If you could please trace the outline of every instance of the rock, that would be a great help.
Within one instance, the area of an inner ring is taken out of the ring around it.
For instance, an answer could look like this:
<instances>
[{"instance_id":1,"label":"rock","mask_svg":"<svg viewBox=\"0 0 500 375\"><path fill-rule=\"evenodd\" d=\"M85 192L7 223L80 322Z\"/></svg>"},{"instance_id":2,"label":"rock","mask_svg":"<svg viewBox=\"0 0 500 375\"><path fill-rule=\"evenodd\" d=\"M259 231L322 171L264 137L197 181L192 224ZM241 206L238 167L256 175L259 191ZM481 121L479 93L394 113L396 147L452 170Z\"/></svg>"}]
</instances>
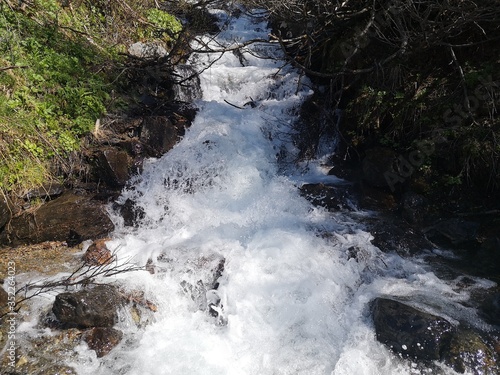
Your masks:
<instances>
[{"instance_id":1,"label":"rock","mask_svg":"<svg viewBox=\"0 0 500 375\"><path fill-rule=\"evenodd\" d=\"M148 43L136 42L131 45L128 49L128 53L133 56L138 58L149 59L153 59L166 56L168 54L165 48L157 44L152 43Z\"/></svg>"},{"instance_id":2,"label":"rock","mask_svg":"<svg viewBox=\"0 0 500 375\"><path fill-rule=\"evenodd\" d=\"M148 116L144 118L143 126L141 130L140 139L148 156L157 157L161 156L174 147L179 138L179 131L166 116Z\"/></svg>"},{"instance_id":3,"label":"rock","mask_svg":"<svg viewBox=\"0 0 500 375\"><path fill-rule=\"evenodd\" d=\"M120 188L125 185L129 178L129 157L126 152L112 148L103 150L99 153L97 158L99 174L102 181L111 187Z\"/></svg>"},{"instance_id":4,"label":"rock","mask_svg":"<svg viewBox=\"0 0 500 375\"><path fill-rule=\"evenodd\" d=\"M397 301L383 298L376 298L373 302L373 317L377 339L381 342L388 346L391 350L404 356L419 360L440 360L443 349L447 347L455 330L454 326L443 318L427 313L421 311Z\"/></svg>"},{"instance_id":5,"label":"rock","mask_svg":"<svg viewBox=\"0 0 500 375\"><path fill-rule=\"evenodd\" d=\"M457 372L462 373L466 372L477 375L489 374L490 375L498 374L500 369L496 362L495 354L491 348L486 344L479 334L470 330L460 330L453 335L448 349L443 352L443 361Z\"/></svg>"},{"instance_id":6,"label":"rock","mask_svg":"<svg viewBox=\"0 0 500 375\"><path fill-rule=\"evenodd\" d=\"M361 187L359 202L360 206L364 208L372 210L387 211L396 211L397 205L394 195L387 191L383 189L374 188L368 185L365 185Z\"/></svg>"},{"instance_id":7,"label":"rock","mask_svg":"<svg viewBox=\"0 0 500 375\"><path fill-rule=\"evenodd\" d=\"M100 285L90 289L85 289L77 292L69 293L62 293L56 296L52 310L57 319L67 327L77 327L81 328L98 327L111 327L117 322L117 310L122 302L121 297L114 287L107 285Z\"/></svg>"},{"instance_id":8,"label":"rock","mask_svg":"<svg viewBox=\"0 0 500 375\"><path fill-rule=\"evenodd\" d=\"M8 312L7 301L8 303L8 294L2 286L0 286L0 316L7 312Z\"/></svg>"},{"instance_id":9,"label":"rock","mask_svg":"<svg viewBox=\"0 0 500 375\"><path fill-rule=\"evenodd\" d=\"M48 241L63 241L76 238L79 240L96 239L106 236L115 228L102 204L92 200L87 196L80 196L68 191L60 197L40 206L38 210L24 214L11 220L11 224L0 237L0 244L17 245L37 243Z\"/></svg>"},{"instance_id":10,"label":"rock","mask_svg":"<svg viewBox=\"0 0 500 375\"><path fill-rule=\"evenodd\" d=\"M397 172L397 154L393 151L387 148L378 147L366 151L365 157L362 161L362 165L363 179L370 185L374 187L387 187L394 186L394 184L390 184L391 179L389 177L395 175L399 180L400 176Z\"/></svg>"},{"instance_id":11,"label":"rock","mask_svg":"<svg viewBox=\"0 0 500 375\"><path fill-rule=\"evenodd\" d=\"M191 102L202 97L202 93L200 85L200 81L198 76L198 72L190 65L186 64L175 64L175 74L179 77L178 80L182 83L173 85L174 96L174 100L191 103Z\"/></svg>"},{"instance_id":12,"label":"rock","mask_svg":"<svg viewBox=\"0 0 500 375\"><path fill-rule=\"evenodd\" d=\"M55 183L47 183L40 187L32 190L27 193L24 198L25 200L40 199L44 200L48 199L52 199L63 194L65 190L64 186L61 184L53 182Z\"/></svg>"},{"instance_id":13,"label":"rock","mask_svg":"<svg viewBox=\"0 0 500 375\"><path fill-rule=\"evenodd\" d=\"M6 200L2 195L0 198L0 229L6 225L11 219L12 215L11 210Z\"/></svg>"},{"instance_id":14,"label":"rock","mask_svg":"<svg viewBox=\"0 0 500 375\"><path fill-rule=\"evenodd\" d=\"M403 194L401 201L401 210L402 216L408 223L413 224L417 224L422 222L425 218L427 202L425 198L421 195L410 191Z\"/></svg>"},{"instance_id":15,"label":"rock","mask_svg":"<svg viewBox=\"0 0 500 375\"><path fill-rule=\"evenodd\" d=\"M424 230L427 238L432 242L438 245L448 247L470 247L478 244L477 235L479 224L475 222L464 220L460 218L452 218L443 220Z\"/></svg>"},{"instance_id":16,"label":"rock","mask_svg":"<svg viewBox=\"0 0 500 375\"><path fill-rule=\"evenodd\" d=\"M140 220L144 218L145 214L144 210L140 207L137 206L135 202L128 198L123 204L115 202L113 205L113 209L119 212L122 217L123 217L125 226L131 226L135 227Z\"/></svg>"},{"instance_id":17,"label":"rock","mask_svg":"<svg viewBox=\"0 0 500 375\"><path fill-rule=\"evenodd\" d=\"M107 248L106 243L110 238L106 238L97 240L89 246L82 258L82 259L87 265L96 266L100 266L109 264L114 261L114 257L110 250Z\"/></svg>"},{"instance_id":18,"label":"rock","mask_svg":"<svg viewBox=\"0 0 500 375\"><path fill-rule=\"evenodd\" d=\"M478 250L475 257L475 262L480 272L478 273L482 276L492 279L496 281L500 281L500 236L493 235L486 238L482 241L481 245Z\"/></svg>"},{"instance_id":19,"label":"rock","mask_svg":"<svg viewBox=\"0 0 500 375\"><path fill-rule=\"evenodd\" d=\"M479 314L487 323L499 326L500 328L500 291L491 295L487 296L480 306L479 310Z\"/></svg>"},{"instance_id":20,"label":"rock","mask_svg":"<svg viewBox=\"0 0 500 375\"><path fill-rule=\"evenodd\" d=\"M337 211L340 209L344 209L349 208L347 192L346 190L337 187L325 185L321 183L316 184L305 184L299 188L302 195L314 205L322 207L330 211Z\"/></svg>"},{"instance_id":21,"label":"rock","mask_svg":"<svg viewBox=\"0 0 500 375\"><path fill-rule=\"evenodd\" d=\"M96 353L98 358L106 355L116 346L121 342L123 336L122 332L113 328L101 327L94 327L94 328L87 330L83 333L82 338L88 345L90 349L94 350Z\"/></svg>"}]
</instances>

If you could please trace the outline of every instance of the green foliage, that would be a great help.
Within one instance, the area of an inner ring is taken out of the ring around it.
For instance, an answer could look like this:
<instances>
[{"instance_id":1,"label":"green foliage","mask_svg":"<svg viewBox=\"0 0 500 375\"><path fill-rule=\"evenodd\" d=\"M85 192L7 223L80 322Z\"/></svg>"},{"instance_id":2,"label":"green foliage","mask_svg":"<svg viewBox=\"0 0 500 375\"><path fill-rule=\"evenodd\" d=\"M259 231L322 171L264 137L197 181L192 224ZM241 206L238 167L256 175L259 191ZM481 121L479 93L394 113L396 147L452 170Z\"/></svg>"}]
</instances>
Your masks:
<instances>
[{"instance_id":1,"label":"green foliage","mask_svg":"<svg viewBox=\"0 0 500 375\"><path fill-rule=\"evenodd\" d=\"M110 2L102 0L84 0L72 3L56 0L36 0L27 4L8 1L0 1L0 190L25 190L41 184L45 179L59 179L61 173L67 172L63 165L68 155L80 149L81 140L92 130L95 122L111 108L110 92L119 84L121 61L128 45L140 38L141 29L150 31L146 38L163 38L163 42L171 42L183 27L174 16L154 8L156 3L152 0L126 0L122 2Z\"/></svg>"},{"instance_id":2,"label":"green foliage","mask_svg":"<svg viewBox=\"0 0 500 375\"><path fill-rule=\"evenodd\" d=\"M165 37L169 40L175 38L182 29L182 25L179 20L172 15L168 13L158 9L153 8L146 11L147 19L150 23L154 25L151 31L151 37L158 38Z\"/></svg>"}]
</instances>

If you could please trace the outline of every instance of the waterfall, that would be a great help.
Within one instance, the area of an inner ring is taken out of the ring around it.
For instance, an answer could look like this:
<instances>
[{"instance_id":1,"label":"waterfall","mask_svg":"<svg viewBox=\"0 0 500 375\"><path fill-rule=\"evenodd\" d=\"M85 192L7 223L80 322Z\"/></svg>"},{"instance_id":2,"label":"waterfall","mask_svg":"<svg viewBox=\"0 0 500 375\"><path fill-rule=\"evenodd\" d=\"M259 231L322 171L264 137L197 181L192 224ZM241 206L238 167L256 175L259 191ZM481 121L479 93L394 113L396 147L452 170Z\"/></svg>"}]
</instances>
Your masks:
<instances>
[{"instance_id":1,"label":"waterfall","mask_svg":"<svg viewBox=\"0 0 500 375\"><path fill-rule=\"evenodd\" d=\"M109 245L122 260L150 266L154 273L146 271L117 276L117 282L130 290L141 290L158 308L149 324L138 327L125 316L117 326L125 335L123 342L106 357L97 360L94 353L83 346L73 364L80 374L228 374L235 375L308 374L415 374L410 363L395 356L375 338L369 305L373 298L385 295L411 296L426 293L427 298L458 300L465 298L442 282L420 262L385 253L371 244L372 237L355 218L369 213L332 213L313 206L299 194L298 187L312 179L334 184L340 180L326 174L318 163L310 162L307 171L280 167L277 155L281 150L295 153L290 134L301 103L312 94L308 80L286 65L277 45L258 43L245 48L239 56L232 53L194 54L187 63L202 72L199 77L202 94L196 102L198 114L182 140L164 156L146 163L144 171L119 199L132 201L145 212L137 229L121 226L120 218L116 217L117 228ZM268 37L267 21L242 14L238 19L227 19L224 11L212 10L226 27L214 39L204 38L213 48ZM185 66L177 72L182 76L190 70ZM356 258L349 255L353 248L358 250ZM178 100L183 100L185 94L179 92Z\"/></svg>"}]
</instances>

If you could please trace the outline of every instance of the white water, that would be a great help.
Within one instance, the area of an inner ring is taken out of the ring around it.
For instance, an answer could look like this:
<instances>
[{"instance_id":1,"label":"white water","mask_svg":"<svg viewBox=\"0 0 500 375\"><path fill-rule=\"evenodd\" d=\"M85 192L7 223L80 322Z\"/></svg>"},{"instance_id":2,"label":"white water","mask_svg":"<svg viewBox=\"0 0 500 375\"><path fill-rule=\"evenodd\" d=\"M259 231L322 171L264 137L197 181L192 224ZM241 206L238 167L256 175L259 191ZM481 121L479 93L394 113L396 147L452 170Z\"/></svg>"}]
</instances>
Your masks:
<instances>
[{"instance_id":1,"label":"white water","mask_svg":"<svg viewBox=\"0 0 500 375\"><path fill-rule=\"evenodd\" d=\"M125 332L125 339L108 356L97 360L94 352L81 345L79 360L73 363L79 374L183 374L228 374L232 375L303 374L314 375L409 374L424 373L393 355L376 340L370 317L369 302L380 295L404 296L425 295L428 301L449 299L449 306L468 297L439 280L421 264L383 253L370 243L371 236L349 217L314 208L298 194L297 185L312 180L339 180L321 174L321 168L310 168L307 173L292 172L282 173L276 157L281 148L293 149L286 141L299 104L311 93L306 80L288 68L281 69L283 61L257 58L256 54L281 56L275 46L254 45L251 54L245 53L244 67L236 55L228 52L200 75L204 98L197 102L199 113L182 141L161 159L149 162L134 188L123 192L121 200L133 199L147 214L138 230L123 229L117 217L117 229L110 246L117 249L122 260L129 259L143 266L151 258L157 268L157 273L140 272L124 275L119 281L130 289L142 289L159 308L152 323L139 330L126 316L117 327ZM223 303L223 317L219 320L198 309L199 300L194 301L181 288L182 281L192 283L210 278L202 260L225 257L225 266L217 292ZM232 39L266 38L266 23L243 16L232 21L217 38L222 44ZM191 62L200 68L220 55L194 55ZM359 249L358 259L348 259L347 249L353 246ZM258 105L254 108L244 104L251 101ZM244 109L232 107L227 101Z\"/></svg>"}]
</instances>

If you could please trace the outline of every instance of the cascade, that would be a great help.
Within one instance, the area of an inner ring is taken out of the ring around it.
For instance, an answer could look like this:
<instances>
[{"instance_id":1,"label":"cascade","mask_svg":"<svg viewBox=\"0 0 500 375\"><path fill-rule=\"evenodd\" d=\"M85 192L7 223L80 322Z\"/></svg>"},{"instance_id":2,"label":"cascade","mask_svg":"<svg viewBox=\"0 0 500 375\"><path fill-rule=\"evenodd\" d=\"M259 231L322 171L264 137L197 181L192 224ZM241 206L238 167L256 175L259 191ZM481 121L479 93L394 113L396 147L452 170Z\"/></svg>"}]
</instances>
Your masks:
<instances>
[{"instance_id":1,"label":"cascade","mask_svg":"<svg viewBox=\"0 0 500 375\"><path fill-rule=\"evenodd\" d=\"M201 93L178 91L177 100L197 99L198 114L182 140L163 157L147 161L142 174L121 194L120 201L132 200L145 213L137 228L124 227L119 216L115 215L116 229L109 246L117 252L120 260L148 266L150 270L117 276L117 281L129 290L140 289L158 309L149 323L138 328L128 316L123 316L116 327L124 332L124 340L110 355L97 359L94 352L82 345L77 359L70 363L81 374L251 374L260 375L283 374L406 374L427 373L410 362L397 357L376 339L370 312L370 301L381 296L398 296L402 298L423 295L430 304L439 305L444 300L451 310L468 296L440 280L422 261L383 252L371 244L372 237L356 218L370 213L333 213L313 206L299 194L298 186L313 180L334 184L343 182L334 176L327 176L319 162L312 161L304 168L281 165L280 151L292 156L295 151L290 136L300 105L312 92L308 80L286 65L277 45L257 43L244 48L240 54L218 52L193 55L187 63L200 71ZM204 37L204 42L215 49L248 40L267 38L267 21L243 14L237 19L229 18L223 11L212 10L226 27L215 37ZM193 71L186 66L176 70L180 77L188 77ZM329 147L322 145L322 153L327 155ZM444 368L443 373L454 373Z\"/></svg>"}]
</instances>

